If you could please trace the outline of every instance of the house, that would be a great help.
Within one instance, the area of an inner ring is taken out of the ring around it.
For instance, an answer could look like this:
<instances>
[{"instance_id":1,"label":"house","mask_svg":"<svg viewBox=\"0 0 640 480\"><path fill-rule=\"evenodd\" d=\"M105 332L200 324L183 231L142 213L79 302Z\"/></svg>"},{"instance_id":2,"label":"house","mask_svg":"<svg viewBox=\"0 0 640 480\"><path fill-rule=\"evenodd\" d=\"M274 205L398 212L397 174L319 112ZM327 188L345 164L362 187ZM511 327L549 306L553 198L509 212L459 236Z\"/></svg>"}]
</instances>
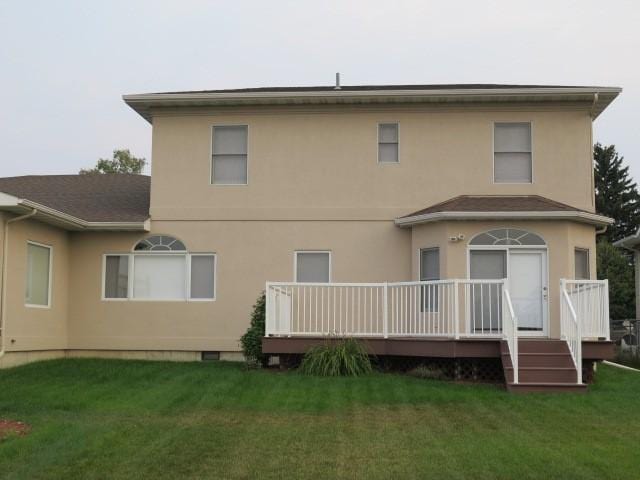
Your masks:
<instances>
[{"instance_id":1,"label":"house","mask_svg":"<svg viewBox=\"0 0 640 480\"><path fill-rule=\"evenodd\" d=\"M28 176L0 179L3 268L2 299L2 366L58 356L104 356L169 359L240 358L239 338L247 328L252 304L265 288L267 297L267 332L262 345L267 353L295 356L329 337L354 336L368 339L368 347L378 355L456 359L487 359L498 363L511 390L583 390L593 362L610 356L607 283L595 280L595 235L612 221L595 213L592 162L592 122L620 93L620 88L517 85L395 85L241 89L126 95L123 100L153 127L151 177L119 175Z\"/></svg>"},{"instance_id":2,"label":"house","mask_svg":"<svg viewBox=\"0 0 640 480\"><path fill-rule=\"evenodd\" d=\"M614 245L618 247L623 248L631 252L634 258L635 278L635 288L636 310L636 319L640 319L640 229L634 234L614 242Z\"/></svg>"}]
</instances>

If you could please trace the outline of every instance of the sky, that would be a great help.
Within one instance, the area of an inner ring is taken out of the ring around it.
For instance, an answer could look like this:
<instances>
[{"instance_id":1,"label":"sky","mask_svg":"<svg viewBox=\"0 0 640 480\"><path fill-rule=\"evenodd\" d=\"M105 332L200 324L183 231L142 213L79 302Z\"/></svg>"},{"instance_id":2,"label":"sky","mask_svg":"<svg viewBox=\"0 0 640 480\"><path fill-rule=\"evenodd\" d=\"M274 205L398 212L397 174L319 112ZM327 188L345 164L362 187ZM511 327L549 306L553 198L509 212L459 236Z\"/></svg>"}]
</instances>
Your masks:
<instances>
[{"instance_id":1,"label":"sky","mask_svg":"<svg viewBox=\"0 0 640 480\"><path fill-rule=\"evenodd\" d=\"M640 181L640 2L613 0L460 1L394 0L200 1L196 0L114 1L0 1L0 176L71 173L94 165L98 158L109 158L115 148L129 148L134 155L151 159L151 126L122 101L122 94L186 90L271 86L332 85L339 70L344 84L512 83L620 86L624 92L594 123L594 140L618 147L636 180Z\"/></svg>"}]
</instances>

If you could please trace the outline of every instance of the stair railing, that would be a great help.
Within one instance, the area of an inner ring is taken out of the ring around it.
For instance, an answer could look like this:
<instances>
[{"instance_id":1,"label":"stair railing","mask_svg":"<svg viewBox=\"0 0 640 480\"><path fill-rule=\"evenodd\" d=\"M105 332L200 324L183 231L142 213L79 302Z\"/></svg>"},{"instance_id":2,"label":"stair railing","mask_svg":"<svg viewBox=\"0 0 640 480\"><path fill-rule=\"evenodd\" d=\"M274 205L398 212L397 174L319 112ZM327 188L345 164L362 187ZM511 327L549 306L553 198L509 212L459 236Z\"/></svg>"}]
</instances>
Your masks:
<instances>
[{"instance_id":1,"label":"stair railing","mask_svg":"<svg viewBox=\"0 0 640 480\"><path fill-rule=\"evenodd\" d=\"M560 317L561 321L561 338L566 341L573 360L577 375L577 383L582 385L582 332L581 324L578 318L570 297L567 290L567 281L563 279L561 281Z\"/></svg>"},{"instance_id":2,"label":"stair railing","mask_svg":"<svg viewBox=\"0 0 640 480\"><path fill-rule=\"evenodd\" d=\"M519 370L518 366L519 362L518 351L518 325L517 318L514 311L510 295L507 286L506 280L504 279L502 301L502 314L503 318L502 325L502 332L508 346L513 369L513 384L519 384Z\"/></svg>"}]
</instances>

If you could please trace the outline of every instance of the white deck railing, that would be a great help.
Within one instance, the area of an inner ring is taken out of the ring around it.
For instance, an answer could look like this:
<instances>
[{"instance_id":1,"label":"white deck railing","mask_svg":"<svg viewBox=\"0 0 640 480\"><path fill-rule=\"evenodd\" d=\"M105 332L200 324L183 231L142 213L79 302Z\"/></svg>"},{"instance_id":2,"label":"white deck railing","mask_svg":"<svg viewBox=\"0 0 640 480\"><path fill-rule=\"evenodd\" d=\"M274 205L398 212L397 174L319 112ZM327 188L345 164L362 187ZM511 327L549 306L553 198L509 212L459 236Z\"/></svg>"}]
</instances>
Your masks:
<instances>
[{"instance_id":1,"label":"white deck railing","mask_svg":"<svg viewBox=\"0 0 640 480\"><path fill-rule=\"evenodd\" d=\"M503 328L503 334L508 346L513 369L513 383L518 384L519 382L519 364L518 341L518 325L517 318L514 311L510 295L507 289L504 289L502 300L503 300L503 304L502 309L504 313Z\"/></svg>"},{"instance_id":2,"label":"white deck railing","mask_svg":"<svg viewBox=\"0 0 640 480\"><path fill-rule=\"evenodd\" d=\"M580 322L582 333L582 338L602 339L609 340L610 334L608 280L561 280L561 291L565 291L577 317Z\"/></svg>"},{"instance_id":3,"label":"white deck railing","mask_svg":"<svg viewBox=\"0 0 640 480\"><path fill-rule=\"evenodd\" d=\"M267 283L267 306L266 335L293 336L336 336L387 337L432 337L489 336L498 337L502 335L502 320L504 280L443 280L423 282L372 283Z\"/></svg>"},{"instance_id":4,"label":"white deck railing","mask_svg":"<svg viewBox=\"0 0 640 480\"><path fill-rule=\"evenodd\" d=\"M572 304L572 302L565 285L566 280L562 280L561 287L560 311L561 329L561 338L566 341L572 357L577 374L577 383L582 384L582 342L581 323Z\"/></svg>"}]
</instances>

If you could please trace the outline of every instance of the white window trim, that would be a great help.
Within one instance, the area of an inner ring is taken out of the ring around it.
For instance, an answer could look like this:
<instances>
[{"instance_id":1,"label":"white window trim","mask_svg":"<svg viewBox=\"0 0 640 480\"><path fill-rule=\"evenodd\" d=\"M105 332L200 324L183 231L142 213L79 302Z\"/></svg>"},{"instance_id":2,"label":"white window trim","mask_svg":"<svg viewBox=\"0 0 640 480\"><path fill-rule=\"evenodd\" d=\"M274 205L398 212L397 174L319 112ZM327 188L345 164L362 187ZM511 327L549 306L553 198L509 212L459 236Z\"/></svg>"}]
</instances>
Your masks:
<instances>
[{"instance_id":1,"label":"white window trim","mask_svg":"<svg viewBox=\"0 0 640 480\"><path fill-rule=\"evenodd\" d=\"M102 274L101 296L101 300L107 302L120 302L124 301L139 302L215 302L217 298L217 267L218 269L217 254L214 252L186 252L182 251L172 252L151 252L142 251L128 253L110 252L103 254L101 276ZM163 299L156 299L134 298L134 265L136 256L184 256L186 264L185 267L185 298ZM213 298L191 298L191 258L194 256L214 256L214 270L213 275L214 285ZM111 298L105 296L106 256L128 256L127 298Z\"/></svg>"},{"instance_id":2,"label":"white window trim","mask_svg":"<svg viewBox=\"0 0 640 480\"><path fill-rule=\"evenodd\" d=\"M377 122L376 127L376 139L377 137L376 145L377 165L398 165L401 163L400 134L400 122L396 120L390 120L388 121L381 121ZM380 126L389 124L393 124L397 125L397 136L398 158L398 162L380 162Z\"/></svg>"},{"instance_id":3,"label":"white window trim","mask_svg":"<svg viewBox=\"0 0 640 480\"><path fill-rule=\"evenodd\" d=\"M222 124L213 124L210 128L210 144L209 163L210 167L209 178L209 185L217 187L239 187L248 186L249 176L250 140L250 127L248 123L224 123ZM239 126L246 127L247 131L247 151L246 174L246 183L241 183L227 184L223 183L219 184L214 182L214 176L213 145L213 141L214 129L217 127L232 127L234 126Z\"/></svg>"},{"instance_id":4,"label":"white window trim","mask_svg":"<svg viewBox=\"0 0 640 480\"><path fill-rule=\"evenodd\" d=\"M332 254L331 250L295 250L294 253L293 271L293 275L294 283L299 283L312 284L316 282L298 282L297 275L297 269L298 253L328 253L329 259L329 278L327 283L331 283L333 278L332 267Z\"/></svg>"},{"instance_id":5,"label":"white window trim","mask_svg":"<svg viewBox=\"0 0 640 480\"><path fill-rule=\"evenodd\" d=\"M49 249L49 259L48 278L47 305L30 304L26 302L26 297L24 305L29 308L49 309L51 308L52 298L53 268L52 270L53 262L53 248L52 246L28 240L26 243L32 245ZM25 277L25 289L26 287L26 281L28 281L27 275ZM27 256L28 258L28 251Z\"/></svg>"},{"instance_id":6,"label":"white window trim","mask_svg":"<svg viewBox=\"0 0 640 480\"><path fill-rule=\"evenodd\" d=\"M441 264L441 260L440 253L441 249L440 246L434 246L430 247L422 247L418 249L418 282L427 281L434 281L442 279ZM422 252L431 250L438 250L438 264L439 278L432 280L422 280Z\"/></svg>"},{"instance_id":7,"label":"white window trim","mask_svg":"<svg viewBox=\"0 0 640 480\"><path fill-rule=\"evenodd\" d=\"M535 183L534 152L534 122L531 120L501 120L491 122L492 127L491 136L492 173L491 181L493 185L532 185ZM530 125L531 145L531 182L496 182L495 175L495 130L496 124L517 124L520 123L527 123Z\"/></svg>"}]
</instances>

